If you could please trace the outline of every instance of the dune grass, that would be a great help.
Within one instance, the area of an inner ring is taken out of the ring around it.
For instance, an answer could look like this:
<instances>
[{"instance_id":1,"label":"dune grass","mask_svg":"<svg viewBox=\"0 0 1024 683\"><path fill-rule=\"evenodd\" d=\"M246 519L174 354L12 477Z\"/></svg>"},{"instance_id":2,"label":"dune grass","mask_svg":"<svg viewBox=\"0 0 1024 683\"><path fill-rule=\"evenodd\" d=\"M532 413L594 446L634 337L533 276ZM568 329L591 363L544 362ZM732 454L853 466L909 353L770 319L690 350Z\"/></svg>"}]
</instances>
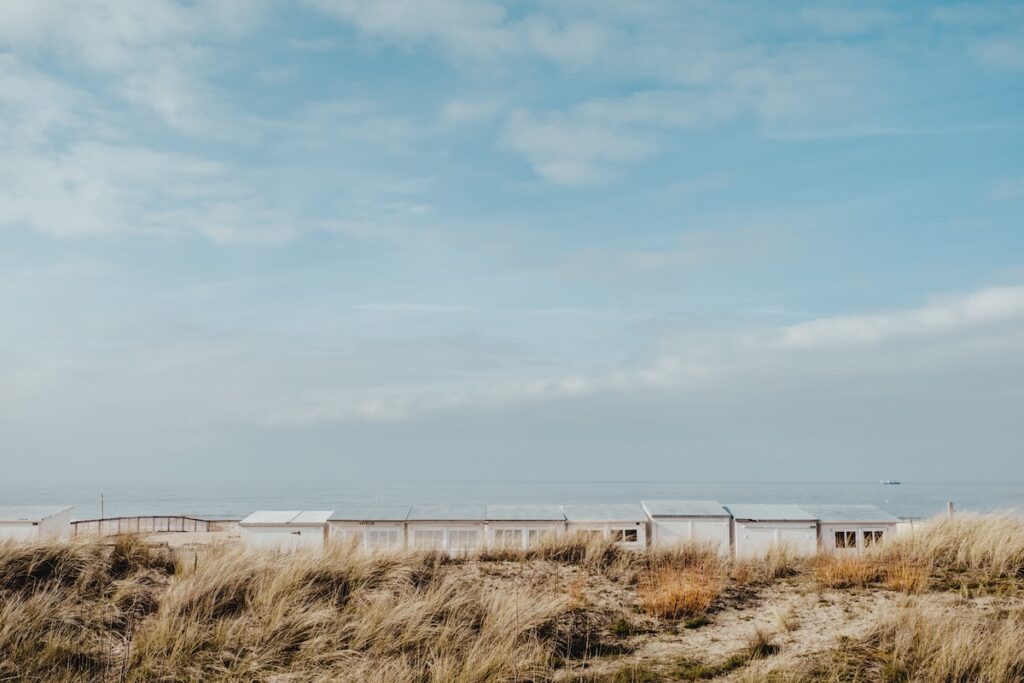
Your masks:
<instances>
[{"instance_id":1,"label":"dune grass","mask_svg":"<svg viewBox=\"0 0 1024 683\"><path fill-rule=\"evenodd\" d=\"M816 656L804 667L793 670L771 670L745 676L742 680L752 683L844 683L850 681L882 681L894 683L916 681L959 681L975 683L1016 683L1024 679L1024 611L960 611L956 612L920 606L911 599L880 619L872 631L862 639L841 639L833 650Z\"/></svg>"},{"instance_id":2,"label":"dune grass","mask_svg":"<svg viewBox=\"0 0 1024 683\"><path fill-rule=\"evenodd\" d=\"M884 573L882 566L875 555L840 555L825 553L821 553L812 560L810 564L811 572L816 582L820 587L837 589L859 587L865 587L881 580Z\"/></svg>"},{"instance_id":3,"label":"dune grass","mask_svg":"<svg viewBox=\"0 0 1024 683\"><path fill-rule=\"evenodd\" d=\"M365 553L343 543L321 553L259 554L228 547L205 549L187 562L175 563L169 552L132 539L0 545L0 681L438 681L563 681L567 671L588 671L591 661L623 656L618 676L696 678L744 674L752 661L774 657L775 647L745 648L728 661L638 664L627 656L636 643L660 631L682 634L692 624L714 629L717 611L731 599L756 605L778 579L790 578L830 590L865 588L913 593L957 589L951 575L1017 592L1024 573L1024 523L1008 514L934 520L863 555L826 555L800 560L781 550L759 560L728 561L709 546L691 545L637 552L587 536L549 537L530 549L496 549L456 558L429 552ZM880 621L870 635L814 659L814 668L801 672L773 672L771 680L1022 680L1024 621L1020 611L928 611L910 602ZM780 620L780 633L796 631L800 622L791 614ZM599 596L610 587L617 591L614 605Z\"/></svg>"}]
</instances>

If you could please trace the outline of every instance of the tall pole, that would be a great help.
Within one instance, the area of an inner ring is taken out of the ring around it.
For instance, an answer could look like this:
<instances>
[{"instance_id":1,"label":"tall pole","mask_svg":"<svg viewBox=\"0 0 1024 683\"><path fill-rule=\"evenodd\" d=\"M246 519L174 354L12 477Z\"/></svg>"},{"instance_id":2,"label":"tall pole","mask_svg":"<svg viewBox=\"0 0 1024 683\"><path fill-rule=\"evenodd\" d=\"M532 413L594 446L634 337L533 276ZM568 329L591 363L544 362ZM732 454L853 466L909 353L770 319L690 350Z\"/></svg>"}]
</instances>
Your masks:
<instances>
[{"instance_id":1,"label":"tall pole","mask_svg":"<svg viewBox=\"0 0 1024 683\"><path fill-rule=\"evenodd\" d=\"M104 493L101 493L101 516L100 514L101 521L105 516Z\"/></svg>"}]
</instances>

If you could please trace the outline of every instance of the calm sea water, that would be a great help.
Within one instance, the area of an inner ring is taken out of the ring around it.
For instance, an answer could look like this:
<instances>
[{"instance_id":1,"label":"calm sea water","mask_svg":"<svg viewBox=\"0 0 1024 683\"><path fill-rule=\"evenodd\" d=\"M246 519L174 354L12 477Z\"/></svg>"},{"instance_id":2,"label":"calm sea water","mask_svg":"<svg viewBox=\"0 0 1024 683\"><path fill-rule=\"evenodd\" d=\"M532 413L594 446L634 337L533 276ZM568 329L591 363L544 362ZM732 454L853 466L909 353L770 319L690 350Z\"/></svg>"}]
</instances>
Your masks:
<instances>
[{"instance_id":1,"label":"calm sea water","mask_svg":"<svg viewBox=\"0 0 1024 683\"><path fill-rule=\"evenodd\" d=\"M568 503L637 502L643 499L713 499L727 503L869 503L898 516L925 517L944 512L947 500L953 500L958 510L986 511L1012 508L1024 511L1024 483L975 484L965 483L906 483L896 486L873 483L700 482L458 481L161 481L123 480L0 482L0 505L74 504L76 519L98 518L102 493L106 516L182 514L212 518L240 518L257 509L330 509L342 503Z\"/></svg>"}]
</instances>

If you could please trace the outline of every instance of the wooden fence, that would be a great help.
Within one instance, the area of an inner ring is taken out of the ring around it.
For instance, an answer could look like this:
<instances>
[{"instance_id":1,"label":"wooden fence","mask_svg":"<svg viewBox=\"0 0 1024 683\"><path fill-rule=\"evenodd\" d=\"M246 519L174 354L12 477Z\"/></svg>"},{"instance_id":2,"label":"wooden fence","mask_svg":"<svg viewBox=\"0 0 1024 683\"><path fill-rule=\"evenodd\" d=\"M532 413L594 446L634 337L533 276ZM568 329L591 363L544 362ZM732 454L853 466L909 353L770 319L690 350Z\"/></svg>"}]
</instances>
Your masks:
<instances>
[{"instance_id":1,"label":"wooden fence","mask_svg":"<svg viewBox=\"0 0 1024 683\"><path fill-rule=\"evenodd\" d=\"M212 530L211 521L187 516L137 516L133 517L120 517L71 521L74 536L90 535L109 536L121 534L142 534L168 532L208 532Z\"/></svg>"}]
</instances>

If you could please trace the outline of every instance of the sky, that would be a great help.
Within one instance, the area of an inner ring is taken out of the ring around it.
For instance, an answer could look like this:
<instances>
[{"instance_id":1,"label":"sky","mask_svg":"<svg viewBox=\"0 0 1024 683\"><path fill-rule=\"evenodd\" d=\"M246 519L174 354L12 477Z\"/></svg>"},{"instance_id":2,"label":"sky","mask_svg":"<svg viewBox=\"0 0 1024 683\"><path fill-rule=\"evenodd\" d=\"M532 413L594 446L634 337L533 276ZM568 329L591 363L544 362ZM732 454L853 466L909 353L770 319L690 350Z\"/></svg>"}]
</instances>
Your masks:
<instances>
[{"instance_id":1,"label":"sky","mask_svg":"<svg viewBox=\"0 0 1024 683\"><path fill-rule=\"evenodd\" d=\"M6 477L160 477L521 480L1024 481L1024 4L827 2L387 0L6 0L0 4L0 460Z\"/></svg>"}]
</instances>

